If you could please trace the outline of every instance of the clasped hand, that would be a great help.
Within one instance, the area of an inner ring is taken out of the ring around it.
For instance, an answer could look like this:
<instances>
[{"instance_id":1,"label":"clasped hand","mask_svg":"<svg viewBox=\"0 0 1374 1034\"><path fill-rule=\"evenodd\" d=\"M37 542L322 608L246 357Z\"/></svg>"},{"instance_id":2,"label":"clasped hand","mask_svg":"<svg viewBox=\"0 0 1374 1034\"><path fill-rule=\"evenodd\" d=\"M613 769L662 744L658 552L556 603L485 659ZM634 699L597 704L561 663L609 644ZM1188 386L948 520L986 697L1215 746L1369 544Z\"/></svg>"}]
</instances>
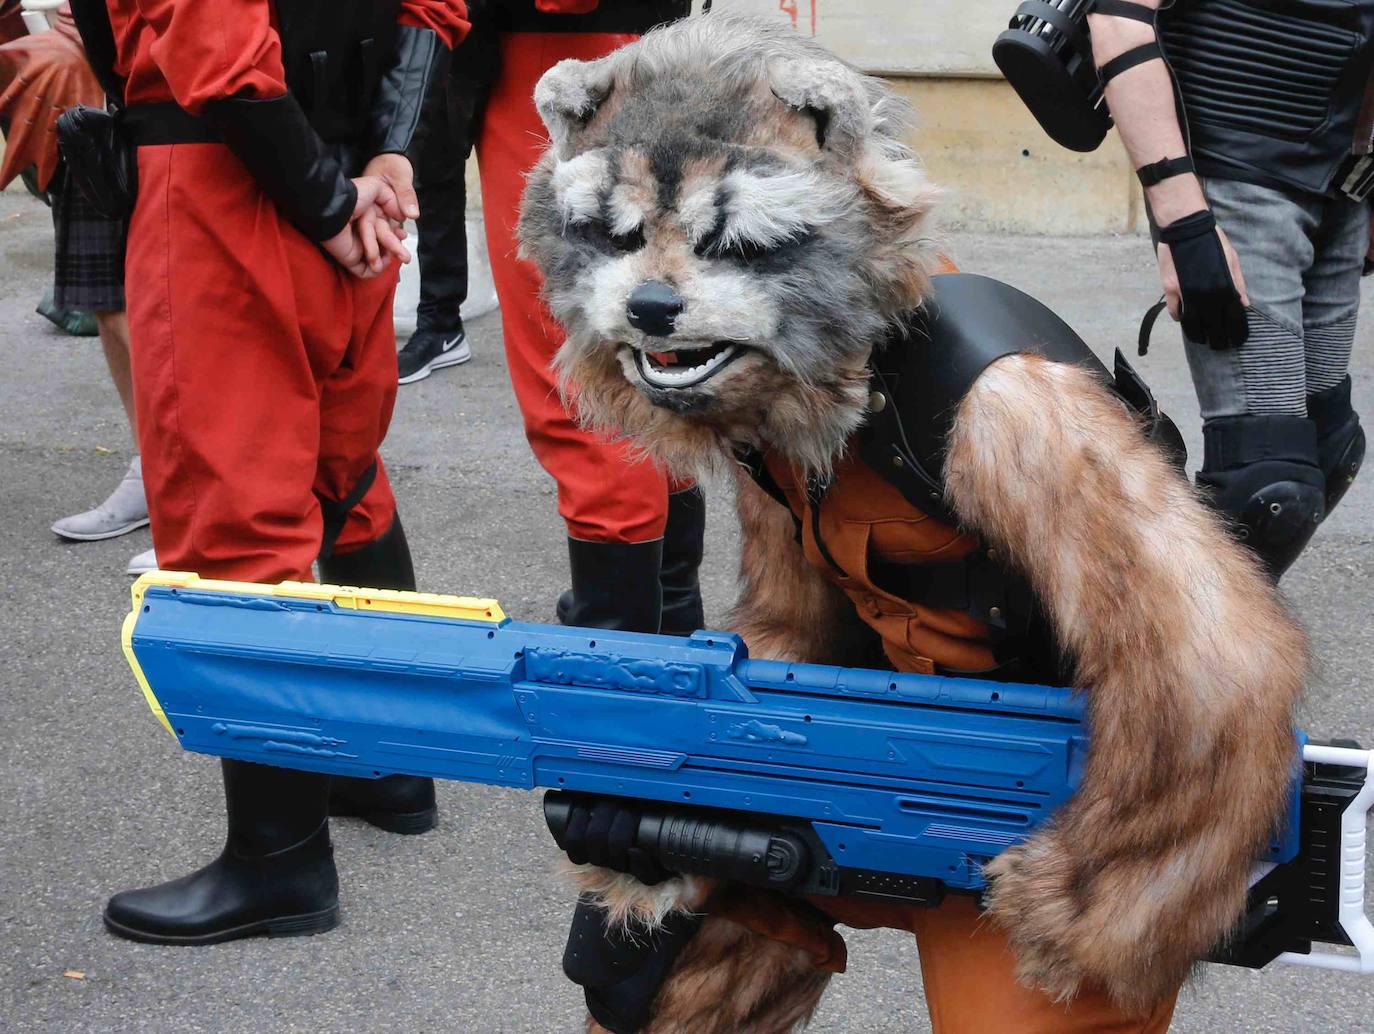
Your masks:
<instances>
[{"instance_id":1,"label":"clasped hand","mask_svg":"<svg viewBox=\"0 0 1374 1034\"><path fill-rule=\"evenodd\" d=\"M413 184L413 172L409 161L404 155L389 153L376 156L368 163L361 176L352 180L357 192L357 199L352 217L344 229L321 244L324 250L352 275L364 279L376 276L383 272L393 257L404 263L410 262L410 253L403 243L406 237L403 225L406 218L418 218L419 208Z\"/></svg>"}]
</instances>

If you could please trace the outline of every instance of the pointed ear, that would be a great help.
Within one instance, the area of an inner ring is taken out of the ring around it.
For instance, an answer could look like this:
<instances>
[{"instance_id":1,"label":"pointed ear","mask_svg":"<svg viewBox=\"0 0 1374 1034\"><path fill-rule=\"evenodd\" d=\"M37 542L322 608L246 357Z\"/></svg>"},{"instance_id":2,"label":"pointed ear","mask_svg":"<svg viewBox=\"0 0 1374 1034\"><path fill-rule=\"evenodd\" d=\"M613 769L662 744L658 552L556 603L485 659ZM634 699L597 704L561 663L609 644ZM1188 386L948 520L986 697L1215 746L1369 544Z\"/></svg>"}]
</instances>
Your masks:
<instances>
[{"instance_id":1,"label":"pointed ear","mask_svg":"<svg viewBox=\"0 0 1374 1034\"><path fill-rule=\"evenodd\" d=\"M609 59L603 58L592 62L570 59L561 61L548 70L539 80L534 91L535 105L550 135L555 153L560 160L566 160L576 154L578 137L612 90L614 75Z\"/></svg>"},{"instance_id":2,"label":"pointed ear","mask_svg":"<svg viewBox=\"0 0 1374 1034\"><path fill-rule=\"evenodd\" d=\"M768 70L772 92L782 103L813 118L816 124L816 139L822 150L847 158L852 156L873 128L873 115L861 75L837 61L822 61L809 57L777 59L769 63Z\"/></svg>"}]
</instances>

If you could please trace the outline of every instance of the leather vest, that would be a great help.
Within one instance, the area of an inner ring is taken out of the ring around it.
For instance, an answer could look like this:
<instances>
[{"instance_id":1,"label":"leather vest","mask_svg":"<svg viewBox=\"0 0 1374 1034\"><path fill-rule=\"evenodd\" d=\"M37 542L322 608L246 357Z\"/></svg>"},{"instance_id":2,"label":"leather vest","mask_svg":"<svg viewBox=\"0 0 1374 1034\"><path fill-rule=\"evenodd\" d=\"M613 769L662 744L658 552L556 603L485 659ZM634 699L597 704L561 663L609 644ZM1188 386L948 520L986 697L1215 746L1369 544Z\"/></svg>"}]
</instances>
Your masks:
<instances>
[{"instance_id":1,"label":"leather vest","mask_svg":"<svg viewBox=\"0 0 1374 1034\"><path fill-rule=\"evenodd\" d=\"M840 588L852 602L859 617L881 637L883 650L896 670L932 674L937 671L983 673L998 667L987 622L973 617L968 607L942 606L910 598L908 578L892 576L899 570L916 576L936 568L960 567L975 551L985 550L979 540L923 513L856 456L850 455L840 463L823 498L808 495L805 479L771 456L765 462L798 522L802 548L809 563Z\"/></svg>"},{"instance_id":2,"label":"leather vest","mask_svg":"<svg viewBox=\"0 0 1374 1034\"><path fill-rule=\"evenodd\" d=\"M777 457L742 449L736 456L761 487L791 511L806 560L848 595L860 619L879 635L886 658L899 670L1066 686L1073 674L1035 597L1025 580L978 537L959 528L943 497L946 441L959 403L988 365L1009 354L1028 353L1085 367L1141 417L1148 434L1183 468L1185 454L1180 434L1118 351L1115 371L1108 371L1069 326L1038 301L1007 285L984 277L956 273L932 277L933 292L925 304L870 360L870 418L850 442L828 483L809 479Z\"/></svg>"},{"instance_id":3,"label":"leather vest","mask_svg":"<svg viewBox=\"0 0 1374 1034\"><path fill-rule=\"evenodd\" d=\"M1350 154L1359 111L1374 60L1374 0L1180 0L1159 14L1159 27L1164 49L1178 81L1192 152L1202 174L1284 186L1311 193L1327 194Z\"/></svg>"},{"instance_id":4,"label":"leather vest","mask_svg":"<svg viewBox=\"0 0 1374 1034\"><path fill-rule=\"evenodd\" d=\"M321 138L330 144L355 145L364 138L376 86L394 59L396 28L400 0L274 0L287 84Z\"/></svg>"}]
</instances>

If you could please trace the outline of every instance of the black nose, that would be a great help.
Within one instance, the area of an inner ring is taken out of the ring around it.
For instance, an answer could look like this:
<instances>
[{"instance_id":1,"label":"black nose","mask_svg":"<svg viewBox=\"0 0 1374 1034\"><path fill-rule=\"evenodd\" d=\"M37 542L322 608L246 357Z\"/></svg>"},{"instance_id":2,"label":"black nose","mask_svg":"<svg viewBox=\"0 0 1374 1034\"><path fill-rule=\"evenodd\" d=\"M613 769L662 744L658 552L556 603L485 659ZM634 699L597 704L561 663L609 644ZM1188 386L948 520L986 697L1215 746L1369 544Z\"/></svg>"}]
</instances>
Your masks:
<instances>
[{"instance_id":1,"label":"black nose","mask_svg":"<svg viewBox=\"0 0 1374 1034\"><path fill-rule=\"evenodd\" d=\"M627 303L627 319L632 326L650 336L665 337L673 333L675 320L683 308L682 298L672 286L661 281L647 281L634 288L630 294Z\"/></svg>"}]
</instances>

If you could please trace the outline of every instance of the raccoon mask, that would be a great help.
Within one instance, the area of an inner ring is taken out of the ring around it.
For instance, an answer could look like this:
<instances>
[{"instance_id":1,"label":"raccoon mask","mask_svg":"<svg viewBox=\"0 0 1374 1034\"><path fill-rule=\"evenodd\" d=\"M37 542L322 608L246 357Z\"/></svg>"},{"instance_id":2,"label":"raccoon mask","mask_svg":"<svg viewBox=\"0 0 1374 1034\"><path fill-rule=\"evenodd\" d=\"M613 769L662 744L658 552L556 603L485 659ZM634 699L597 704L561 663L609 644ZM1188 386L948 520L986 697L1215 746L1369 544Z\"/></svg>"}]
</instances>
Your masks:
<instances>
[{"instance_id":1,"label":"raccoon mask","mask_svg":"<svg viewBox=\"0 0 1374 1034\"><path fill-rule=\"evenodd\" d=\"M534 97L554 143L530 175L518 228L523 255L536 263L545 277L545 299L568 333L555 365L581 419L603 431L626 435L675 469L696 470L734 444L773 449L820 473L827 470L866 411L868 355L926 293L932 254L924 224L935 192L900 137L907 109L880 81L861 75L818 46L783 27L714 14L664 27L597 62L563 61L544 75Z\"/></svg>"}]
</instances>

